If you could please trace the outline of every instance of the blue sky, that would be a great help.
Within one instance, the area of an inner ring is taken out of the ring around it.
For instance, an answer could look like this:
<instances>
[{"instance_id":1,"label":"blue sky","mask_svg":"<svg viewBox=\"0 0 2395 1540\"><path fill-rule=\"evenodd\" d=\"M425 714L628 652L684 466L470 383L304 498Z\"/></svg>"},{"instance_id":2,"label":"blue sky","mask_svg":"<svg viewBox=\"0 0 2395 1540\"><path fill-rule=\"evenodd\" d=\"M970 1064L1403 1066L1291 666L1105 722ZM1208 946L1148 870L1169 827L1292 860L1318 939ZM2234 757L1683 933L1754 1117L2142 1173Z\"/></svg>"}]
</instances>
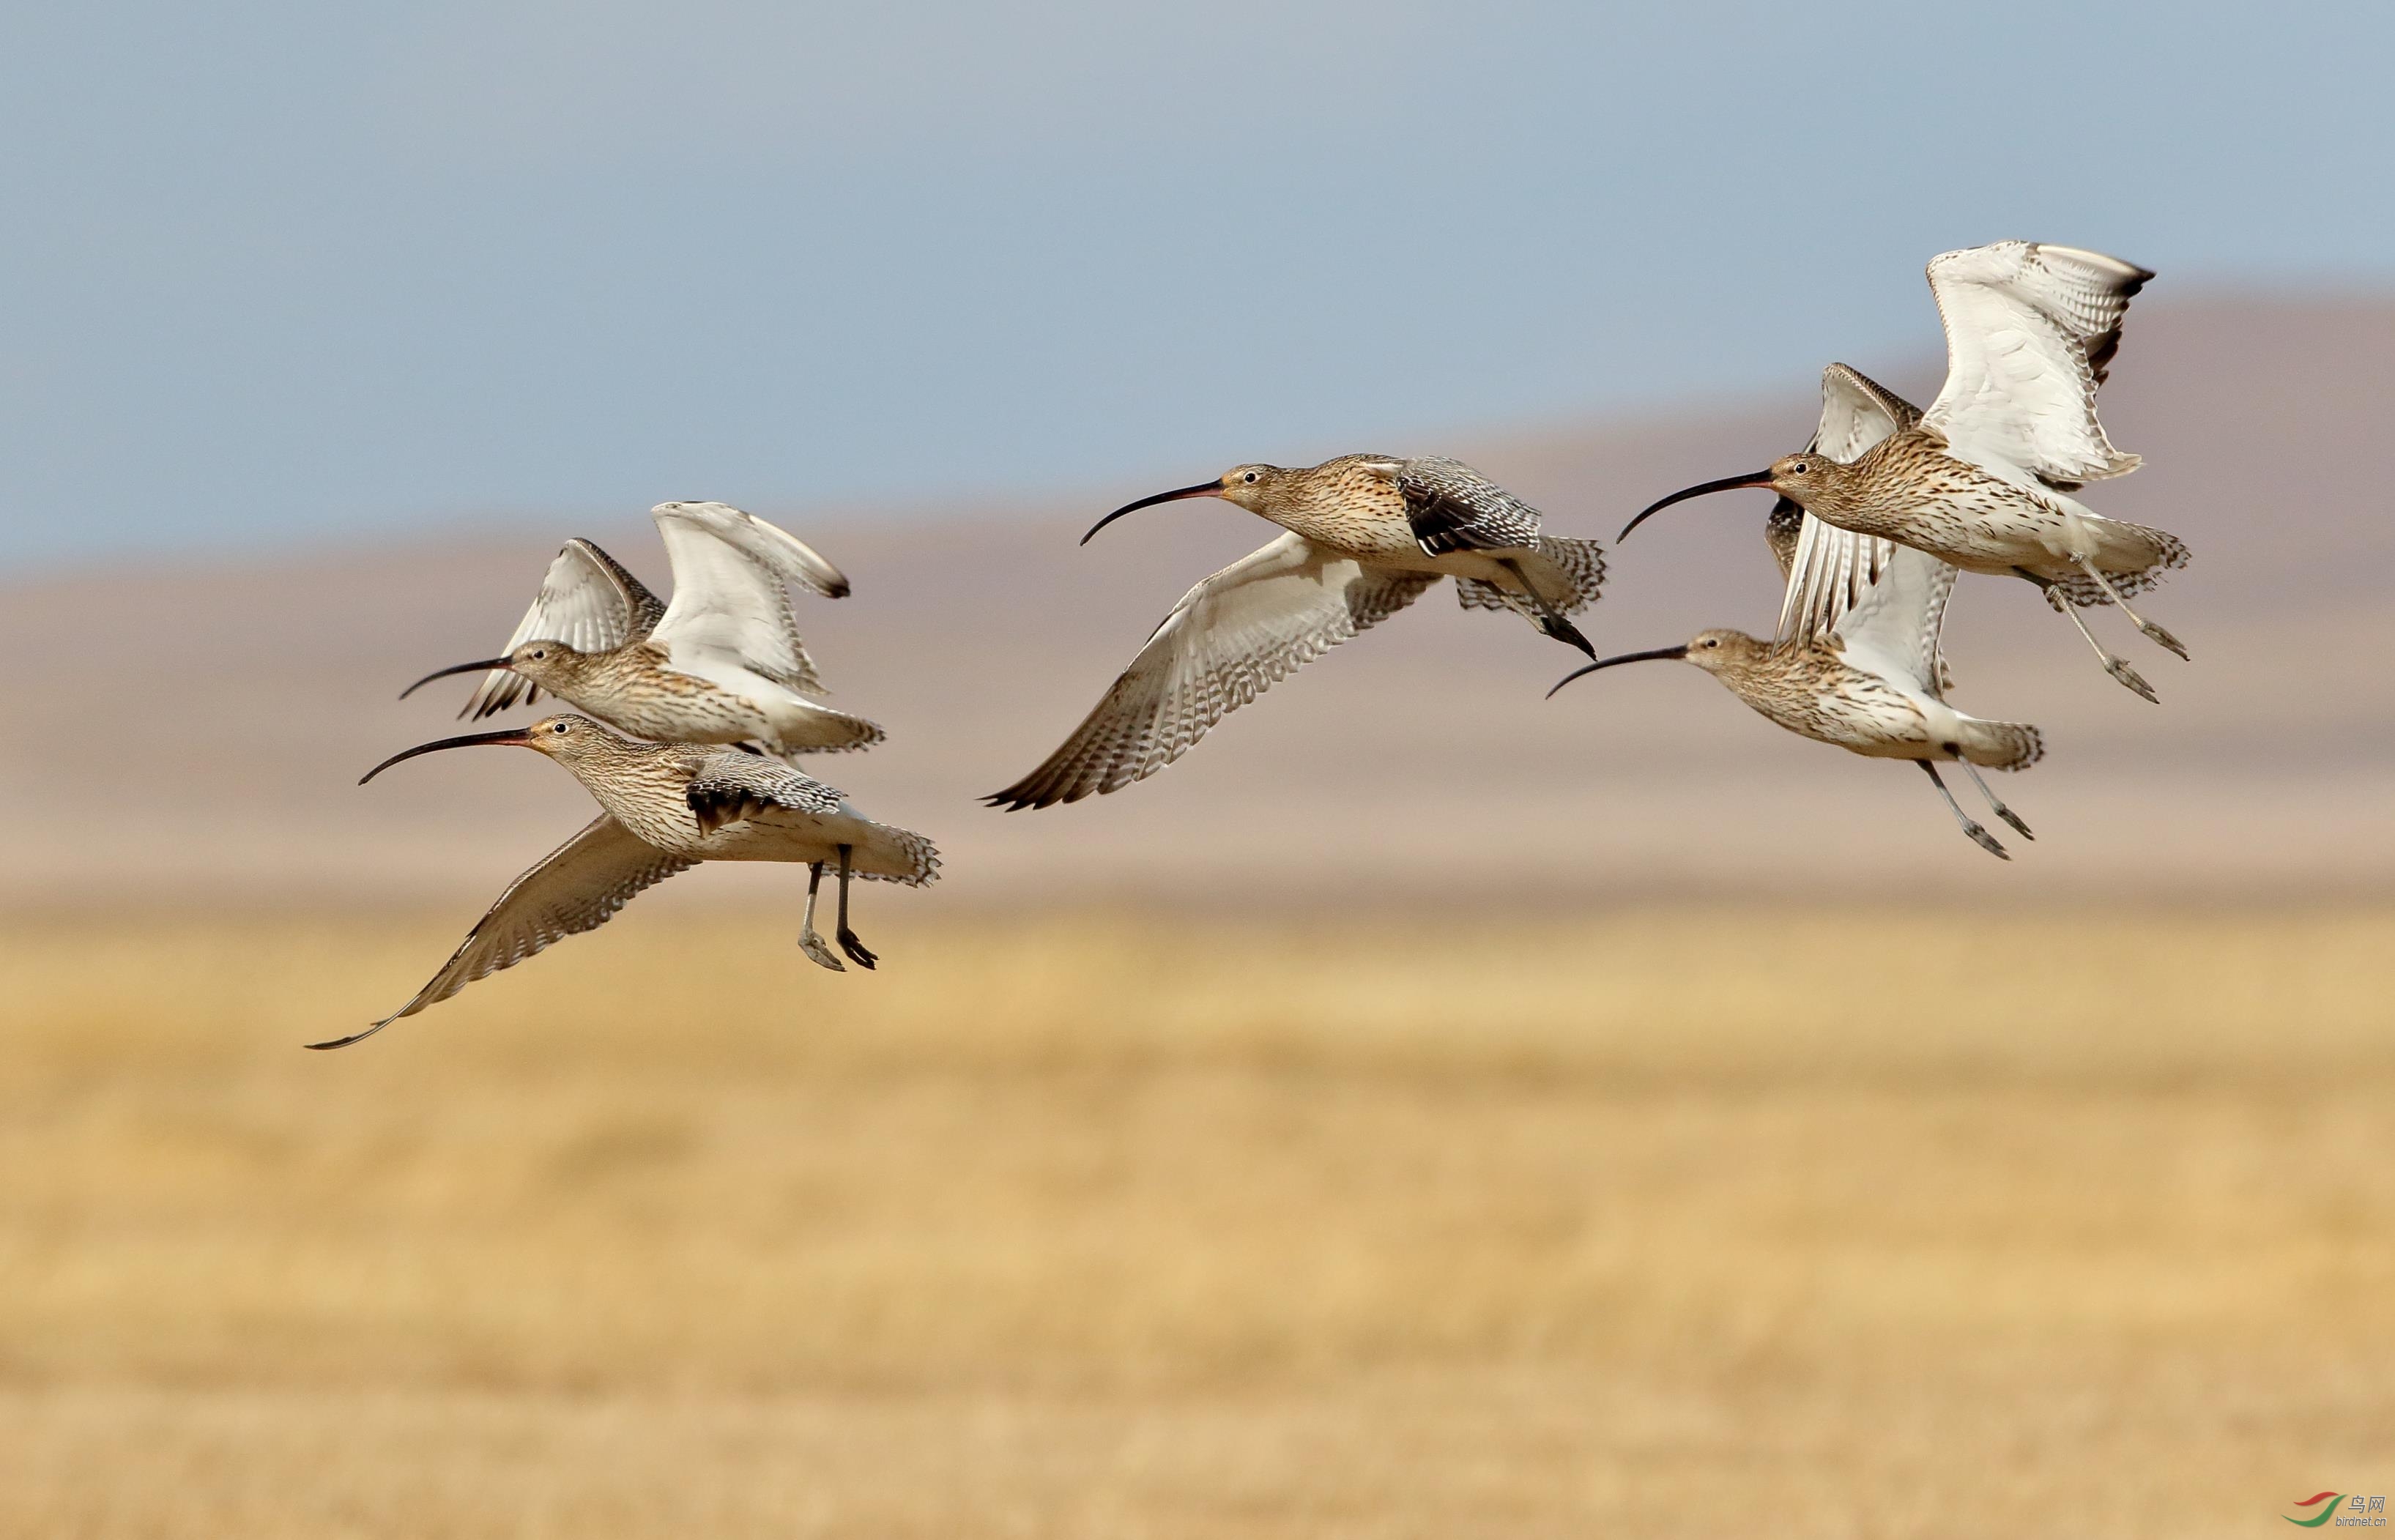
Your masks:
<instances>
[{"instance_id":1,"label":"blue sky","mask_svg":"<svg viewBox=\"0 0 2395 1540\"><path fill-rule=\"evenodd\" d=\"M1307 459L1360 446L1432 452L1444 435L1806 385L1824 358L1935 344L1920 263L1939 249L2017 234L2099 247L2162 270L2166 292L2395 288L2383 63L2395 54L2395 7L2214 6L1308 5L574 5L484 0L473 5L19 7L0 49L0 115L11 239L2 244L0 569L20 573L127 548L232 550L489 518L536 521L694 495L787 507L938 505L1182 481L1241 459Z\"/></svg>"}]
</instances>

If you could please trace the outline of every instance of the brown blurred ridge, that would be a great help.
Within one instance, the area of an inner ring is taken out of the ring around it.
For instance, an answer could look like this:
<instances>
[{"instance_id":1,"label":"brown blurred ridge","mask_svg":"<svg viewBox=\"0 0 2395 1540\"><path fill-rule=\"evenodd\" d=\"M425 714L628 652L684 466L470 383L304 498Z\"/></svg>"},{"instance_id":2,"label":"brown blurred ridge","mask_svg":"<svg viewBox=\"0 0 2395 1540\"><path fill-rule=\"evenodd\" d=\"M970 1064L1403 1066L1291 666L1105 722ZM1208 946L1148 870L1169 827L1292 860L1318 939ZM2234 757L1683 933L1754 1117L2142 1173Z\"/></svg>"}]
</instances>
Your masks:
<instances>
[{"instance_id":1,"label":"brown blurred ridge","mask_svg":"<svg viewBox=\"0 0 2395 1540\"><path fill-rule=\"evenodd\" d=\"M1160 778L1113 798L1009 816L975 805L1059 743L1186 585L1263 541L1264 526L1212 504L1155 509L1077 550L1075 535L1111 502L1218 468L1158 463L1147 485L1093 488L1035 508L894 513L792 512L726 487L651 489L744 502L816 543L856 581L851 600L801 602L801 621L840 703L890 727L884 748L811 764L878 816L933 833L948 858L934 906L1117 897L1223 902L1807 891L1959 898L2384 892L2395 875L2395 695L2382 661L2394 533L2372 451L2395 409L2395 303L2362 299L2276 303L2228 297L2140 308L2108 396L2107 427L2147 467L2086 495L2102 512L2172 528L2196 551L2151 607L2195 652L2183 665L2098 615L2164 696L2156 709L2122 691L2026 587L1966 580L1949 632L1962 706L2043 726L2048 760L2003 789L2042 836L2002 867L1964 843L1918 776L1781 734L1690 669L1634 669L1541 700L1576 658L1515 621L1461 612L1446 590L1276 688ZM394 702L408 679L502 642L560 538L589 533L661 587L666 572L636 493L604 514L201 570L163 562L33 578L0 591L0 645L17 664L0 688L12 731L0 750L0 903L398 902L489 892L585 817L583 795L558 771L521 756L449 757L359 790L356 774L389 751L446 731L468 684ZM1744 469L1804 441L1814 406L1802 381L1766 401L1396 450L1462 454L1542 507L1556 532L1612 539L1629 511L1687 481ZM1776 600L1753 495L1715 499L1658 520L1620 549L1589 630L1601 649L1657 646L1708 624L1768 628ZM1925 356L1849 360L1925 401L1936 365ZM739 893L772 875L708 872L676 885L681 901Z\"/></svg>"}]
</instances>

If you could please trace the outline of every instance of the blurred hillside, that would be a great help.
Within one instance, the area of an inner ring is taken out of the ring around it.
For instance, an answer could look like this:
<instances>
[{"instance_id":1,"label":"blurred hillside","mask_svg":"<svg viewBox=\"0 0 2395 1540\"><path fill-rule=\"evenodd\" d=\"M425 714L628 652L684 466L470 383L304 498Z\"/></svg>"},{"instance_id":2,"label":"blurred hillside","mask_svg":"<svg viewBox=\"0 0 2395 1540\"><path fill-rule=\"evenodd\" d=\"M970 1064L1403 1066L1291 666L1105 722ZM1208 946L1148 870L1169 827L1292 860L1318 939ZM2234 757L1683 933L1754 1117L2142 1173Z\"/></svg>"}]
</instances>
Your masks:
<instances>
[{"instance_id":1,"label":"blurred hillside","mask_svg":"<svg viewBox=\"0 0 2395 1540\"><path fill-rule=\"evenodd\" d=\"M1219 464L1158 464L1141 484L1083 488L1036 507L792 512L723 486L628 488L621 507L562 514L543 527L443 526L401 546L308 551L220 567L136 564L20 579L0 593L7 743L0 744L0 902L399 902L486 894L587 817L585 797L562 772L523 755L447 756L359 790L356 775L393 749L451 731L465 680L395 703L406 681L502 643L562 536L590 534L662 589L665 562L641 509L662 496L720 496L786 522L846 568L854 598L801 601L801 622L840 702L891 728L883 749L811 764L878 816L933 833L948 857L947 880L929 896L874 899L942 908L1063 897L1221 903L1357 897L1401 903L1725 890L1867 894L2262 896L2395 887L2395 693L2383 661L2395 539L2374 452L2395 410L2395 302L2220 299L2139 307L2107 398L2107 426L2147 467L2087 495L2099 510L2180 533L2196 556L2150 605L2195 652L2183 665L2102 612L2093 622L2156 681L2159 709L2123 691L2025 586L1966 581L1949 630L1961 706L2044 727L2047 761L2002 789L2041 836L2005 867L1968 847L1919 777L1781 734L1692 669L1632 669L1540 698L1577 657L1516 622L1459 612L1448 589L1276 688L1161 777L1115 796L1039 813L999 814L974 805L1059 743L1186 585L1264 541L1265 526L1218 504L1157 508L1076 549L1078 531L1123 498L1211 475ZM1766 401L1659 405L1655 417L1422 443L1316 445L1461 454L1543 507L1556 532L1610 538L1635 507L1688 481L1748 469L1804 442L1816 407L1806 381ZM1769 629L1776 583L1758 534L1766 499L1748 493L1675 509L1616 553L1606 599L1583 625L1604 650L1660 646L1709 624ZM1938 365L1929 354L1847 360L1925 402ZM775 875L711 871L673 885L681 901L751 891Z\"/></svg>"}]
</instances>

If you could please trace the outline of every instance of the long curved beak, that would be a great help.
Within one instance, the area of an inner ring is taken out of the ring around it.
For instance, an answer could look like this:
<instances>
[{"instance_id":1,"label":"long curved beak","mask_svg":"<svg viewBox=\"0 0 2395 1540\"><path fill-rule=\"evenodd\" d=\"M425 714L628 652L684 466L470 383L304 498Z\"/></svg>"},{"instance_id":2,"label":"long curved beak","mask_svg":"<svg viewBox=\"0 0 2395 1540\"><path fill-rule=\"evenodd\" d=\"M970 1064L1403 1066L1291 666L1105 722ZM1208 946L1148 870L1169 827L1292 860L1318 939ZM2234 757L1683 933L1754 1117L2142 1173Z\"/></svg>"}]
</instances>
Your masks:
<instances>
[{"instance_id":1,"label":"long curved beak","mask_svg":"<svg viewBox=\"0 0 2395 1540\"><path fill-rule=\"evenodd\" d=\"M1568 675L1547 692L1549 700L1566 685L1587 674L1619 665L1665 659L1685 660L1688 651L1687 644L1614 656L1585 665Z\"/></svg>"},{"instance_id":2,"label":"long curved beak","mask_svg":"<svg viewBox=\"0 0 2395 1540\"><path fill-rule=\"evenodd\" d=\"M464 746L485 744L528 745L532 740L529 729L515 729L448 738L419 745L392 756L367 772L358 783L363 785L389 768L406 759L437 751Z\"/></svg>"},{"instance_id":3,"label":"long curved beak","mask_svg":"<svg viewBox=\"0 0 2395 1540\"><path fill-rule=\"evenodd\" d=\"M1704 482L1670 494L1644 509L1625 526L1618 539L1623 539L1648 517L1663 508L1679 502L1713 493L1735 489L1769 486L1771 482L1771 471L1766 470Z\"/></svg>"},{"instance_id":4,"label":"long curved beak","mask_svg":"<svg viewBox=\"0 0 2395 1540\"><path fill-rule=\"evenodd\" d=\"M1079 544L1084 545L1106 525L1131 512L1152 506L1171 501L1195 497L1222 495L1224 489L1219 480L1158 494L1131 502L1105 516L1083 535Z\"/></svg>"},{"instance_id":5,"label":"long curved beak","mask_svg":"<svg viewBox=\"0 0 2395 1540\"><path fill-rule=\"evenodd\" d=\"M417 690L435 679L460 674L511 669L511 661L506 657L457 665L436 671L417 681L401 693L399 699L404 700Z\"/></svg>"}]
</instances>

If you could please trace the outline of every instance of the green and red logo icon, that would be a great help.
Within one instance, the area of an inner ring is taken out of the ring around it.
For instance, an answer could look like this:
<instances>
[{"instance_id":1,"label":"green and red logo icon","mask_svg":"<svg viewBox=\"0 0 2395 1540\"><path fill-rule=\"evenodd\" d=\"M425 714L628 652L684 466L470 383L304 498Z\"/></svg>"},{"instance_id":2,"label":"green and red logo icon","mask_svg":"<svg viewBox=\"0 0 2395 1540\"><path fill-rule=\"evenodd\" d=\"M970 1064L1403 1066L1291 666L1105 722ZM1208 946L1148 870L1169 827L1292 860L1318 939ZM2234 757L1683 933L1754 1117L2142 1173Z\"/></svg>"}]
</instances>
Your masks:
<instances>
[{"instance_id":1,"label":"green and red logo icon","mask_svg":"<svg viewBox=\"0 0 2395 1540\"><path fill-rule=\"evenodd\" d=\"M2308 1528L2326 1527L2333 1521L2339 1527L2387 1528L2387 1497L2383 1494L2348 1494L2332 1492L2322 1492L2293 1504L2298 1509L2319 1509L2307 1517L2281 1515L2290 1523Z\"/></svg>"},{"instance_id":2,"label":"green and red logo icon","mask_svg":"<svg viewBox=\"0 0 2395 1540\"><path fill-rule=\"evenodd\" d=\"M2286 1521L2303 1527L2322 1527L2336 1514L2341 1493L2323 1492L2294 1504L2298 1508L2319 1507L2319 1512L2309 1517L2282 1516Z\"/></svg>"}]
</instances>

